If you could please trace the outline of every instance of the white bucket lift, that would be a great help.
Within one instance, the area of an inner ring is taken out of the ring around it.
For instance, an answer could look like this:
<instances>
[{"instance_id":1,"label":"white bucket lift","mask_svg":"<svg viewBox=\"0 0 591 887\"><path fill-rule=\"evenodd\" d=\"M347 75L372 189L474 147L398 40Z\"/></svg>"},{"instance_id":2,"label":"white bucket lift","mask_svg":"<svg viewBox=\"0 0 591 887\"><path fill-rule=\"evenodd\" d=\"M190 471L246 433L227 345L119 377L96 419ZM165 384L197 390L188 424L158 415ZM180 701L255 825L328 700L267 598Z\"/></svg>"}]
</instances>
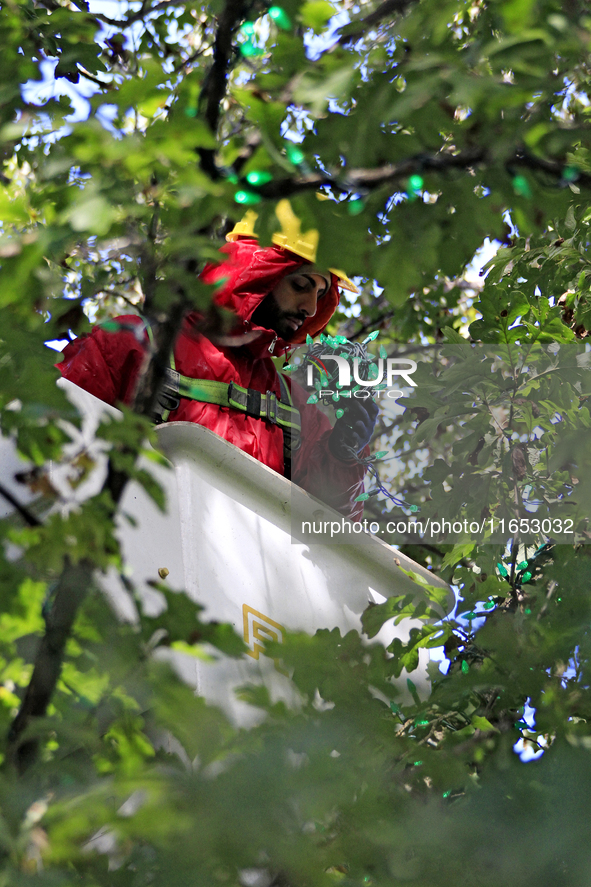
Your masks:
<instances>
[{"instance_id":1,"label":"white bucket lift","mask_svg":"<svg viewBox=\"0 0 591 887\"><path fill-rule=\"evenodd\" d=\"M403 571L412 571L422 582L446 589L445 583L401 553L374 537L343 544L305 544L292 539L292 521L341 520L341 516L284 478L202 426L191 423L169 423L157 428L158 444L173 468L145 464L166 491L167 509L164 515L137 483L128 483L121 502L120 513L133 516L136 526L123 518L119 525L119 536L130 578L149 607L161 607L161 597L149 583L165 581L171 589L182 590L206 608L200 618L231 623L250 649L240 661L221 656L214 664L178 654L174 664L201 696L221 706L235 722L245 724L257 719L256 711L237 699L233 689L248 682L264 680L274 697L288 696L289 683L262 651L265 639L282 641L285 629L313 633L318 629L361 630L361 615L369 602L378 603L393 595L413 594L417 604L426 597L423 588ZM121 413L64 379L58 382L85 418L80 442L92 448L96 425L105 414L120 417ZM123 618L133 618L133 608L119 576L113 570L101 583ZM385 645L396 636L407 640L411 627L420 625L419 620L407 619L395 627L389 622L377 638ZM58 469L53 479L62 490L78 500L96 492L102 482L106 460L103 455L103 471L75 493L60 481ZM426 683L427 651L422 651L421 667L410 676L419 689ZM448 606L453 607L453 595L449 589Z\"/></svg>"}]
</instances>

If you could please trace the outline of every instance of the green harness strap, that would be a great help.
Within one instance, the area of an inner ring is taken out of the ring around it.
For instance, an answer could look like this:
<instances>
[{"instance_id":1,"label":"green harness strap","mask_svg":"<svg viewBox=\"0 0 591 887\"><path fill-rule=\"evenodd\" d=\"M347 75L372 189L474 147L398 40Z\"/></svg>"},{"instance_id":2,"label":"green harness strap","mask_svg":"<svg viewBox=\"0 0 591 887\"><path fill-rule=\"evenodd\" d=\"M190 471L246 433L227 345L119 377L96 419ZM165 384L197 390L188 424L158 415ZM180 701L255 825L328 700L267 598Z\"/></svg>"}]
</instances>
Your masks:
<instances>
[{"instance_id":1,"label":"green harness strap","mask_svg":"<svg viewBox=\"0 0 591 887\"><path fill-rule=\"evenodd\" d=\"M281 400L271 391L263 393L254 389L245 388L234 382L229 383L205 379L194 379L180 374L175 370L174 356L171 354L171 366L166 369L164 381L159 391L158 402L152 417L156 423L166 422L171 412L178 407L180 397L236 409L252 417L265 420L280 427L284 436L284 471L286 478L290 477L292 453L299 448L301 441L301 424L300 413L293 405L290 389L281 373L279 375ZM152 331L148 325L148 335L152 341Z\"/></svg>"}]
</instances>

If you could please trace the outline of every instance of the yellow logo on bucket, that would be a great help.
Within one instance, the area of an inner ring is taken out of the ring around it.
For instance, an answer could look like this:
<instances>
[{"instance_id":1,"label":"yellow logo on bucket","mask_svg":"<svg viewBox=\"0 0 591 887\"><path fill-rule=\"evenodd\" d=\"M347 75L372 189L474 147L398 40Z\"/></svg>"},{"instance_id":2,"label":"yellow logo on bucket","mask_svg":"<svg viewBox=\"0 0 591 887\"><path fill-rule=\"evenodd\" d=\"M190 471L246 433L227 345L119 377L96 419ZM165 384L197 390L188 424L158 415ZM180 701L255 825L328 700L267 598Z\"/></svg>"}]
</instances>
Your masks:
<instances>
[{"instance_id":1,"label":"yellow logo on bucket","mask_svg":"<svg viewBox=\"0 0 591 887\"><path fill-rule=\"evenodd\" d=\"M265 654L263 643L270 641L282 643L284 639L284 633L285 629L279 624L263 614L244 604L242 609L243 613L244 640L248 647L247 654L258 661L260 653Z\"/></svg>"}]
</instances>

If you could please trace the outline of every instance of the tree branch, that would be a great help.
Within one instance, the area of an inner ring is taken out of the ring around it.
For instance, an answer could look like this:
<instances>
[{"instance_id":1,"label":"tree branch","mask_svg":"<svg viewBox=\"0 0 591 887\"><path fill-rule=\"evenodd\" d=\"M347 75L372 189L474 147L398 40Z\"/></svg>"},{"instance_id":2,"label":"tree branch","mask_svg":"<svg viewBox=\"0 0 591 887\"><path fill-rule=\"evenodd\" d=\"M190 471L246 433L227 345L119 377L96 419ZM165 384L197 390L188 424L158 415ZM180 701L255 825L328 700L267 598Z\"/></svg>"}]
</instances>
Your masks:
<instances>
[{"instance_id":1,"label":"tree branch","mask_svg":"<svg viewBox=\"0 0 591 887\"><path fill-rule=\"evenodd\" d=\"M39 745L37 737L22 737L34 718L44 717L60 676L64 651L79 609L92 585L95 564L85 559L76 564L67 561L54 590L52 605L46 618L46 630L36 656L33 672L18 713L11 726L8 736L7 758L21 774L36 760ZM133 409L140 415L150 416L156 404L160 383L169 364L169 357L182 324L188 305L186 297L182 293L156 330L157 347L150 359L140 379ZM110 459L106 481L102 488L110 493L114 512L120 501L129 477L126 473L115 469ZM137 457L137 451L130 448L127 452Z\"/></svg>"},{"instance_id":2,"label":"tree branch","mask_svg":"<svg viewBox=\"0 0 591 887\"><path fill-rule=\"evenodd\" d=\"M226 4L219 19L214 45L213 56L213 61L206 78L199 99L199 105L204 107L204 116L213 134L217 134L222 101L225 95L228 75L233 51L233 38L238 27L245 17L248 7L246 0L226 0ZM215 152L211 149L199 149L201 164L205 172L213 178L218 178L220 174L215 163Z\"/></svg>"},{"instance_id":3,"label":"tree branch","mask_svg":"<svg viewBox=\"0 0 591 887\"><path fill-rule=\"evenodd\" d=\"M32 718L44 716L61 672L63 654L78 610L90 587L94 565L86 560L75 565L67 562L55 589L52 606L46 618L46 630L35 659L34 669L19 711L12 724L8 736L8 758L21 773L35 761L38 748L38 739L31 738L20 741L23 733L29 725Z\"/></svg>"},{"instance_id":4,"label":"tree branch","mask_svg":"<svg viewBox=\"0 0 591 887\"><path fill-rule=\"evenodd\" d=\"M447 153L440 153L432 155L417 155L394 164L388 164L372 169L357 169L345 170L333 176L325 173L317 173L275 180L258 188L257 191L263 198L273 200L317 189L322 186L331 186L343 192L362 192L378 188L385 184L402 182L414 173L436 172L441 173L455 169L467 169L492 163L486 148L478 146L455 154ZM510 174L515 168L520 167L543 173L560 182L563 178L566 165L558 161L544 160L528 153L522 148L518 148L503 163ZM591 189L591 175L577 169L576 184Z\"/></svg>"},{"instance_id":5,"label":"tree branch","mask_svg":"<svg viewBox=\"0 0 591 887\"><path fill-rule=\"evenodd\" d=\"M464 169L481 164L486 161L486 151L479 147L455 154L443 153L432 155L418 155L394 164L388 164L372 169L358 169L344 170L341 174L333 176L325 173L313 173L302 176L275 180L257 189L257 193L267 199L277 199L316 189L323 185L330 185L344 192L370 190L387 183L405 179L413 173L431 171L441 172L451 169Z\"/></svg>"},{"instance_id":6,"label":"tree branch","mask_svg":"<svg viewBox=\"0 0 591 887\"><path fill-rule=\"evenodd\" d=\"M30 527L36 527L41 526L41 522L24 506L22 505L4 485L0 484L0 496L1 496L12 505Z\"/></svg>"},{"instance_id":7,"label":"tree branch","mask_svg":"<svg viewBox=\"0 0 591 887\"><path fill-rule=\"evenodd\" d=\"M338 45L344 45L356 39L367 30L380 23L384 18L398 14L404 13L409 6L417 0L385 0L374 11L364 18L345 26L340 30L345 31L338 41Z\"/></svg>"}]
</instances>

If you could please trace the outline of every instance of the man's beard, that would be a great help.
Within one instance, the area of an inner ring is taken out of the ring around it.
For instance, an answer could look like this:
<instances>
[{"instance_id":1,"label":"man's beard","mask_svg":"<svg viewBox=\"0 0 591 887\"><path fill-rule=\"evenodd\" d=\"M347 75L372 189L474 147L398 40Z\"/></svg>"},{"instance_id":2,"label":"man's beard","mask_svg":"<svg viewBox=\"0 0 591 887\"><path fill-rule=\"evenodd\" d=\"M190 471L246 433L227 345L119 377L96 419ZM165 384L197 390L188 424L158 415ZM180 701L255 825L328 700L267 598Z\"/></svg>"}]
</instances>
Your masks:
<instances>
[{"instance_id":1,"label":"man's beard","mask_svg":"<svg viewBox=\"0 0 591 887\"><path fill-rule=\"evenodd\" d=\"M285 312L279 307L273 294L271 293L263 300L251 316L252 323L275 332L282 338L289 342L296 335L300 328L307 318L307 314L300 312ZM298 324L296 328L293 324Z\"/></svg>"}]
</instances>

